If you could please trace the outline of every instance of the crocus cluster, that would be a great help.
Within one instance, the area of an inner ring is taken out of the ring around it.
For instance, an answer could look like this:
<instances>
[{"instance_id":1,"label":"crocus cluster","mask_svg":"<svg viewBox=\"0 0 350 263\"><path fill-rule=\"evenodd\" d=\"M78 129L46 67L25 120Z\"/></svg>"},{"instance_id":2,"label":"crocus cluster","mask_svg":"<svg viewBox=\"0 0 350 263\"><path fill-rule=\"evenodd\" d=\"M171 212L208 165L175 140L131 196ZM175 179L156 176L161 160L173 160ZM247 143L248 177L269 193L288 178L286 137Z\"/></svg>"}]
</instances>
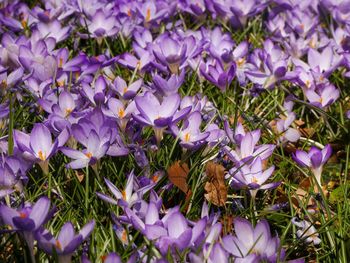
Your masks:
<instances>
[{"instance_id":1,"label":"crocus cluster","mask_svg":"<svg viewBox=\"0 0 350 263\"><path fill-rule=\"evenodd\" d=\"M289 260L288 244L282 244L277 234L272 236L269 224L256 204L261 196L261 206L277 207L274 198L270 198L271 191L283 183L276 180L282 156L290 161L286 148L293 145L292 159L301 167L308 167L320 187L323 169L332 152L330 145L321 144L304 136L298 124L306 115L310 122L320 119L332 129L327 113L340 112L350 119L349 107L334 110L336 101L346 94L342 86L350 76L350 12L348 2L340 0L315 0L311 1L289 0L117 0L66 0L28 1L15 0L0 2L0 234L17 233L25 242L33 261L57 258L59 262L70 262L75 254L83 255L82 262L97 261L94 243L90 247L85 243L96 225L102 230L100 237L110 233L114 252L109 245L103 247L103 262L121 262L130 256L130 262L164 262L168 260L189 262L277 262ZM204 175L203 168L209 159L225 168L220 184L227 187L227 197L216 214L205 202L199 216L205 183L212 184L213 196L219 195L211 177ZM318 245L321 241L312 222L293 219L292 223L297 227L296 237L308 244ZM78 206L76 219L62 220L68 209L76 209L66 205L69 199ZM178 160L191 166L175 174L165 171ZM81 201L76 195L85 196L85 227L79 221ZM107 206L111 211L111 230L104 231L106 216ZM348 121L342 117L339 125L345 132ZM314 145L306 152L300 142ZM89 214L90 205L101 206ZM8 241L0 235L0 246ZM178 191L184 183L188 191ZM57 204L57 209L50 209L51 203ZM235 220L225 220L234 214Z\"/></svg>"}]
</instances>

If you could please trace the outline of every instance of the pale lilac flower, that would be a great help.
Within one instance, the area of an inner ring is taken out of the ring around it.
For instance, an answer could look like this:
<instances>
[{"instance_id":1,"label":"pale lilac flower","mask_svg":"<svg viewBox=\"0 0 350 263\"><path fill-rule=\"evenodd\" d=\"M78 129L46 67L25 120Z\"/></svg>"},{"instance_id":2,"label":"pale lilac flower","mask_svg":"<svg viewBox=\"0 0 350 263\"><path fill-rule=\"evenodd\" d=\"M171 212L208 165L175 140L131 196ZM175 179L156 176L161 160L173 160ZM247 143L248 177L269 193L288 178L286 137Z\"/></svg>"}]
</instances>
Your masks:
<instances>
[{"instance_id":1,"label":"pale lilac flower","mask_svg":"<svg viewBox=\"0 0 350 263\"><path fill-rule=\"evenodd\" d=\"M35 236L38 242L38 247L48 254L52 255L56 253L58 257L59 262L63 262L67 263L71 262L71 258L74 252L87 238L93 230L96 222L92 220L83 227L76 236L72 222L68 222L63 225L60 232L56 238L47 230L43 228L36 232Z\"/></svg>"},{"instance_id":2,"label":"pale lilac flower","mask_svg":"<svg viewBox=\"0 0 350 263\"><path fill-rule=\"evenodd\" d=\"M33 205L27 203L22 207L18 209L14 209L7 206L3 204L0 205L0 216L5 224L11 227L13 231L18 232L22 234L28 246L32 258L32 262L35 262L34 255L34 233L52 216L53 210L50 213L50 200L46 197L42 197Z\"/></svg>"},{"instance_id":3,"label":"pale lilac flower","mask_svg":"<svg viewBox=\"0 0 350 263\"><path fill-rule=\"evenodd\" d=\"M254 228L248 220L241 218L235 218L234 223L234 228L236 236L225 236L223 239L223 246L225 250L235 257L235 261L240 262L262 262L260 261L275 262L284 259L285 255L284 249L283 248L279 254L280 245L280 241L278 236L274 237L271 236L270 229L269 225L266 220L260 220Z\"/></svg>"},{"instance_id":4,"label":"pale lilac flower","mask_svg":"<svg viewBox=\"0 0 350 263\"><path fill-rule=\"evenodd\" d=\"M308 153L304 151L298 150L293 154L293 158L297 163L303 167L309 167L313 173L319 186L321 186L321 178L323 167L323 165L327 162L330 157L332 153L332 149L330 145L328 144L321 150L314 146L311 147Z\"/></svg>"},{"instance_id":5,"label":"pale lilac flower","mask_svg":"<svg viewBox=\"0 0 350 263\"><path fill-rule=\"evenodd\" d=\"M303 240L307 243L312 243L315 245L319 245L321 242L321 238L320 240L319 235L315 227L309 222L305 220L301 220L295 217L292 218L292 223L298 227L297 233L296 233L298 238Z\"/></svg>"},{"instance_id":6,"label":"pale lilac flower","mask_svg":"<svg viewBox=\"0 0 350 263\"><path fill-rule=\"evenodd\" d=\"M188 114L191 109L190 106L178 111L180 104L181 99L179 94L174 94L163 98L163 102L159 102L158 98L150 92L146 92L143 96L137 96L135 99L136 106L140 113L139 115L133 114L134 119L142 124L153 126L156 134L156 138L158 143L162 140L163 135L163 131L167 126L177 122L182 119Z\"/></svg>"},{"instance_id":7,"label":"pale lilac flower","mask_svg":"<svg viewBox=\"0 0 350 263\"><path fill-rule=\"evenodd\" d=\"M56 152L58 146L62 146L68 138L63 138L60 142L58 137L53 143L52 138L50 131L44 124L37 123L32 130L30 135L20 131L16 130L14 132L14 136L16 143L18 147L22 152L24 158L34 162L38 162L46 175L48 172L48 164L49 160Z\"/></svg>"},{"instance_id":8,"label":"pale lilac flower","mask_svg":"<svg viewBox=\"0 0 350 263\"><path fill-rule=\"evenodd\" d=\"M209 132L202 132L201 133L200 128L202 121L202 117L200 112L196 111L192 113L188 116L188 118L184 121L184 125L179 129L176 125L172 125L170 128L176 137L179 137L180 143L180 145L186 148L190 149L194 148L194 149L200 146L204 143L205 143L205 139L209 136Z\"/></svg>"},{"instance_id":9,"label":"pale lilac flower","mask_svg":"<svg viewBox=\"0 0 350 263\"><path fill-rule=\"evenodd\" d=\"M136 203L141 201L144 194L148 192L150 189L154 187L154 184L152 184L145 186L141 188L135 189L135 176L133 172L131 172L128 177L128 179L125 187L124 190L120 191L115 185L106 178L104 179L106 184L116 199L114 199L104 194L100 193L95 193L99 196L98 197L107 202L115 205L119 205L125 208L126 207L130 207L130 208L136 204Z\"/></svg>"}]
</instances>

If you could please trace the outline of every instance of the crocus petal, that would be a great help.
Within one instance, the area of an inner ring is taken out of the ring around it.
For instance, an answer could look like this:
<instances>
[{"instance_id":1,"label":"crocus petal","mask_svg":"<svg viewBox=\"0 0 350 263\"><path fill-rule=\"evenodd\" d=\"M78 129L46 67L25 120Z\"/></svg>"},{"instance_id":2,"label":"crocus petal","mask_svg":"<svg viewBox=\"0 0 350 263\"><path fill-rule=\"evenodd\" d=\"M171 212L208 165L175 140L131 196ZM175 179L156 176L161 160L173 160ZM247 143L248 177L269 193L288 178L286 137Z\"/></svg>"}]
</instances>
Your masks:
<instances>
[{"instance_id":1,"label":"crocus petal","mask_svg":"<svg viewBox=\"0 0 350 263\"><path fill-rule=\"evenodd\" d=\"M107 185L109 189L116 198L119 199L123 198L123 195L122 194L117 187L106 178L104 178L105 182Z\"/></svg>"},{"instance_id":2,"label":"crocus petal","mask_svg":"<svg viewBox=\"0 0 350 263\"><path fill-rule=\"evenodd\" d=\"M50 200L46 197L41 197L35 204L33 207L31 212L29 216L35 223L35 225L36 229L42 225L46 218L48 214L50 206Z\"/></svg>"},{"instance_id":3,"label":"crocus petal","mask_svg":"<svg viewBox=\"0 0 350 263\"><path fill-rule=\"evenodd\" d=\"M89 164L90 159L80 159L73 161L67 164L67 168L76 169L86 168Z\"/></svg>"},{"instance_id":4,"label":"crocus petal","mask_svg":"<svg viewBox=\"0 0 350 263\"><path fill-rule=\"evenodd\" d=\"M30 218L13 217L13 223L15 227L23 231L27 231L30 232L35 230L36 228L35 222Z\"/></svg>"},{"instance_id":5,"label":"crocus petal","mask_svg":"<svg viewBox=\"0 0 350 263\"><path fill-rule=\"evenodd\" d=\"M101 199L106 202L116 205L118 205L118 201L117 201L110 197L104 194L97 192L96 191L96 195Z\"/></svg>"},{"instance_id":6,"label":"crocus petal","mask_svg":"<svg viewBox=\"0 0 350 263\"><path fill-rule=\"evenodd\" d=\"M307 153L303 151L300 150L296 150L295 154L293 155L293 159L300 165L306 167L304 166L311 167L311 162L309 157Z\"/></svg>"},{"instance_id":7,"label":"crocus petal","mask_svg":"<svg viewBox=\"0 0 350 263\"><path fill-rule=\"evenodd\" d=\"M16 210L9 207L5 205L0 205L0 215L4 223L7 225L13 226L13 218L19 216L19 214Z\"/></svg>"},{"instance_id":8,"label":"crocus petal","mask_svg":"<svg viewBox=\"0 0 350 263\"><path fill-rule=\"evenodd\" d=\"M52 141L51 134L49 130L45 125L38 123L36 125L35 123L33 130L31 131L30 138L30 145L31 147L38 157L40 157L40 153L41 151L41 156L45 158L50 154L50 150L52 146Z\"/></svg>"},{"instance_id":9,"label":"crocus petal","mask_svg":"<svg viewBox=\"0 0 350 263\"><path fill-rule=\"evenodd\" d=\"M236 235L239 240L245 240L246 243L244 244L248 247L252 247L254 243L253 229L251 223L247 220L243 218L236 218L234 221L234 227Z\"/></svg>"},{"instance_id":10,"label":"crocus petal","mask_svg":"<svg viewBox=\"0 0 350 263\"><path fill-rule=\"evenodd\" d=\"M95 220L92 220L86 224L79 232L79 234L83 237L83 241L84 240L90 235L93 230L95 226Z\"/></svg>"},{"instance_id":11,"label":"crocus petal","mask_svg":"<svg viewBox=\"0 0 350 263\"><path fill-rule=\"evenodd\" d=\"M57 239L58 239L60 243L62 248L64 248L73 240L75 233L74 228L71 222L68 222L64 224L63 227L62 227Z\"/></svg>"}]
</instances>

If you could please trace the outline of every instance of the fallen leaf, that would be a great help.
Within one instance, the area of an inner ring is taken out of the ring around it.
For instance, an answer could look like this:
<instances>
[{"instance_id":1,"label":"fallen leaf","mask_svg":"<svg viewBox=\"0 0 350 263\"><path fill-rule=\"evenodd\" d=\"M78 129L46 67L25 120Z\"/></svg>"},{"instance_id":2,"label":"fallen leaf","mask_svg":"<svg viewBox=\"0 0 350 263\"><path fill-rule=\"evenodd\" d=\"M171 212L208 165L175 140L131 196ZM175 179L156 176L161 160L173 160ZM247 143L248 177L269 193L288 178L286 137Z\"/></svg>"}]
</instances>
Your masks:
<instances>
[{"instance_id":1,"label":"fallen leaf","mask_svg":"<svg viewBox=\"0 0 350 263\"><path fill-rule=\"evenodd\" d=\"M80 183L82 182L85 176L85 174L81 172L75 171L75 174L77 178Z\"/></svg>"},{"instance_id":2,"label":"fallen leaf","mask_svg":"<svg viewBox=\"0 0 350 263\"><path fill-rule=\"evenodd\" d=\"M187 195L188 190L187 177L189 173L189 168L187 164L185 163L181 163L181 161L176 161L167 169L168 177L171 182L183 192Z\"/></svg>"},{"instance_id":3,"label":"fallen leaf","mask_svg":"<svg viewBox=\"0 0 350 263\"><path fill-rule=\"evenodd\" d=\"M225 183L224 176L225 168L221 165L211 161L209 161L206 166L206 174L208 178L208 180L205 185L204 188L206 191L205 198L210 202L217 206L224 206L226 202L227 198L227 187Z\"/></svg>"}]
</instances>

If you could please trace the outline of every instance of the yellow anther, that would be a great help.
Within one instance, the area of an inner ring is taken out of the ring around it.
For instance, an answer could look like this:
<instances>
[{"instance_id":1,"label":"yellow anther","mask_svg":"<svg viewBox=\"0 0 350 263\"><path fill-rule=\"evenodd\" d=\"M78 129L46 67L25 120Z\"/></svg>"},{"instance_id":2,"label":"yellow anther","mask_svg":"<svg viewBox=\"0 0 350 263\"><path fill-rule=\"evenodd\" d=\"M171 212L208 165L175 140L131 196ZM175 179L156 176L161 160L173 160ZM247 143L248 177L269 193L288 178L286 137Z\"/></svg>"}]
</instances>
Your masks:
<instances>
[{"instance_id":1,"label":"yellow anther","mask_svg":"<svg viewBox=\"0 0 350 263\"><path fill-rule=\"evenodd\" d=\"M43 161L47 160L46 159L46 155L40 150L39 149L38 155L39 159Z\"/></svg>"}]
</instances>

